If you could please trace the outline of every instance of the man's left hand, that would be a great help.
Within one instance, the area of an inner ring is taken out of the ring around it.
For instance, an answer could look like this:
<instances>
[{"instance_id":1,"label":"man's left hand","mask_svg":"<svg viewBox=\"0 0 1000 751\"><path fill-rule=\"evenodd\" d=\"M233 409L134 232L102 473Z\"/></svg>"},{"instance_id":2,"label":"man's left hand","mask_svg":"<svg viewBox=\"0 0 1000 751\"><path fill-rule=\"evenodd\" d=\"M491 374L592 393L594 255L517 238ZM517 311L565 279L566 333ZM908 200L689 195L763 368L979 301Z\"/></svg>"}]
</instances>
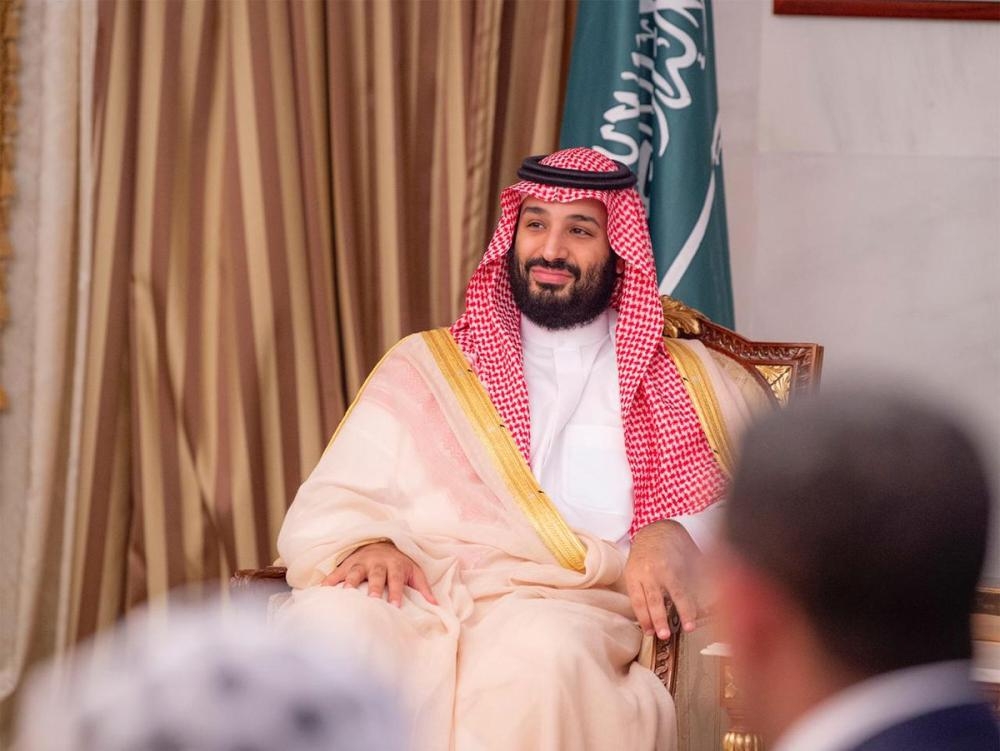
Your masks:
<instances>
[{"instance_id":1,"label":"man's left hand","mask_svg":"<svg viewBox=\"0 0 1000 751\"><path fill-rule=\"evenodd\" d=\"M672 520L664 520L647 525L639 530L633 539L624 574L625 585L637 619L645 634L655 634L665 640L670 634L664 598L669 595L677 609L684 631L694 631L698 610L697 583L701 552L682 525Z\"/></svg>"}]
</instances>

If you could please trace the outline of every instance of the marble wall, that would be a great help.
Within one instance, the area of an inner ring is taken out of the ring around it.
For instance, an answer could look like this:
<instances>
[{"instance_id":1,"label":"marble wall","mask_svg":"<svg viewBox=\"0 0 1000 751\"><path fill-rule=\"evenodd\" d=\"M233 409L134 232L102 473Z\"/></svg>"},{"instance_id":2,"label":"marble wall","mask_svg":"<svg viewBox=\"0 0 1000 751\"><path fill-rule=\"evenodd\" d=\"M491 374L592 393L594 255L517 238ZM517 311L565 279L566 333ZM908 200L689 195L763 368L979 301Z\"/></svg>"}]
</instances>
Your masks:
<instances>
[{"instance_id":1,"label":"marble wall","mask_svg":"<svg viewBox=\"0 0 1000 751\"><path fill-rule=\"evenodd\" d=\"M826 348L824 383L837 385L867 374L944 400L968 416L983 437L1000 491L1000 23L773 16L770 0L715 0L716 43L737 327L753 338L820 341ZM1000 534L996 534L987 575L1000 578Z\"/></svg>"}]
</instances>

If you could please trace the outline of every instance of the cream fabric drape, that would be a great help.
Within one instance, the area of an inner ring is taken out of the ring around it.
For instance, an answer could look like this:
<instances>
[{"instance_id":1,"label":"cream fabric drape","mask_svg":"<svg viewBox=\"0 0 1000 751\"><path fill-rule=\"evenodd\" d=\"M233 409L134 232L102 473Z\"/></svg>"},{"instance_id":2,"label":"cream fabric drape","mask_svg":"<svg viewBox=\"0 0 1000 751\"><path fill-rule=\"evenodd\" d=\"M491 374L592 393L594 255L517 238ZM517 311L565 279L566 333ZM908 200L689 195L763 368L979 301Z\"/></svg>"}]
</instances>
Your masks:
<instances>
[{"instance_id":1,"label":"cream fabric drape","mask_svg":"<svg viewBox=\"0 0 1000 751\"><path fill-rule=\"evenodd\" d=\"M40 87L38 104L57 129L35 133L45 147L23 158L42 176L34 198L14 208L37 234L15 257L38 255L35 336L7 341L35 342L24 367L33 386L16 389L11 401L32 404L24 483L4 478L4 538L19 539L3 555L18 562L9 582L19 607L0 613L4 634L3 696L10 696L31 659L56 651L110 623L131 604L199 580L214 591L233 569L270 562L279 524L299 482L312 468L354 392L381 352L406 332L449 323L460 310L462 289L490 234L496 195L524 155L554 149L574 10L570 1L437 0L307 3L291 0L29 3L44 50L26 62L23 83L43 64L57 69L61 90Z\"/></svg>"},{"instance_id":2,"label":"cream fabric drape","mask_svg":"<svg viewBox=\"0 0 1000 751\"><path fill-rule=\"evenodd\" d=\"M447 330L407 338L381 363L319 464L297 494L278 542L294 591L273 615L280 629L312 630L339 644L349 644L372 671L392 681L403 705L413 751L457 749L587 749L675 750L676 722L672 700L652 671L633 663L642 639L621 579L627 557L612 544L582 530L571 530L538 487L512 438L496 432L497 412ZM386 536L423 570L436 604L409 588L396 609L368 596L365 589L317 586L343 555L361 541Z\"/></svg>"}]
</instances>

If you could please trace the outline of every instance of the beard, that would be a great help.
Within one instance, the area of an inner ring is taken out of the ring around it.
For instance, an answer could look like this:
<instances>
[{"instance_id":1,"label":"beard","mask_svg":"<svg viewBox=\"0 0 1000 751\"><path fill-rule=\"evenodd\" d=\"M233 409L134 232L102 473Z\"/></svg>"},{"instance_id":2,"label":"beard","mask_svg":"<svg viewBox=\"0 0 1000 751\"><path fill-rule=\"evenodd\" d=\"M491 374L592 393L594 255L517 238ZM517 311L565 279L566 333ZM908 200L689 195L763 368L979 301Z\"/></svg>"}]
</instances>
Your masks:
<instances>
[{"instance_id":1,"label":"beard","mask_svg":"<svg viewBox=\"0 0 1000 751\"><path fill-rule=\"evenodd\" d=\"M604 265L592 267L585 275L577 265L560 260L550 262L540 258L530 259L523 267L518 263L515 252L512 247L507 256L507 268L514 300L520 312L533 322L547 329L566 329L584 325L592 321L610 306L617 279L617 256L611 252ZM569 271L574 277L567 294L563 286L547 284L536 284L536 289L532 289L529 273L533 266Z\"/></svg>"}]
</instances>

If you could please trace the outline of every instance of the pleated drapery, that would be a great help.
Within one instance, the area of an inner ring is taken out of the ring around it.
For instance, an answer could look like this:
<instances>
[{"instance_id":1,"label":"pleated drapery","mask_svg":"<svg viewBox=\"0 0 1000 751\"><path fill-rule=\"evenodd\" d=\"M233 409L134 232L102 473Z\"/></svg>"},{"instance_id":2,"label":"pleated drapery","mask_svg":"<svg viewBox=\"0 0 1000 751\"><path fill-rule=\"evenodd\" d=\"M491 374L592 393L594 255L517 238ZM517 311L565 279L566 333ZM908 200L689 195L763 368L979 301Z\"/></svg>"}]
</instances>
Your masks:
<instances>
[{"instance_id":1,"label":"pleated drapery","mask_svg":"<svg viewBox=\"0 0 1000 751\"><path fill-rule=\"evenodd\" d=\"M6 264L11 255L9 205L14 193L14 146L17 134L17 124L16 107L19 96L17 76L19 67L17 49L20 24L21 0L0 0L0 338L9 317L9 308L6 291L7 281ZM0 412L7 407L7 394L0 380Z\"/></svg>"},{"instance_id":2,"label":"pleated drapery","mask_svg":"<svg viewBox=\"0 0 1000 751\"><path fill-rule=\"evenodd\" d=\"M345 382L353 394L378 356L404 334L450 323L462 311L464 287L492 232L500 187L512 181L522 157L555 149L575 6L569 2L477 0L378 2L356 0L331 3L325 16L330 90L330 136L338 315L342 324Z\"/></svg>"},{"instance_id":3,"label":"pleated drapery","mask_svg":"<svg viewBox=\"0 0 1000 751\"><path fill-rule=\"evenodd\" d=\"M63 646L70 600L67 577L72 547L66 524L74 517L68 494L78 467L71 457L79 421L73 411L77 342L85 322L78 319L91 254L83 228L89 215L92 174L89 152L80 145L89 141L96 15L93 3L26 3L22 6L18 55L20 65L15 170L17 192L9 207L11 259L8 267L10 322L4 338L3 382L12 395L7 410L0 415L0 748L4 748L14 710L14 698L28 666Z\"/></svg>"},{"instance_id":4,"label":"pleated drapery","mask_svg":"<svg viewBox=\"0 0 1000 751\"><path fill-rule=\"evenodd\" d=\"M276 527L303 474L312 465L345 403L335 321L329 215L321 208L328 184L322 139L309 132L316 124L300 114L310 106L323 111L307 86L296 85L289 8L272 3L119 3L100 5L95 80L95 149L94 251L81 426L73 622L76 634L88 634L132 603L188 582L225 576L234 568L270 559ZM308 56L308 39L295 49Z\"/></svg>"},{"instance_id":5,"label":"pleated drapery","mask_svg":"<svg viewBox=\"0 0 1000 751\"><path fill-rule=\"evenodd\" d=\"M11 208L17 280L4 365L12 408L0 417L2 579L0 586L0 747L4 742L17 690L29 666L114 622L130 606L188 584L216 593L234 569L273 561L275 540L284 512L371 366L400 336L451 322L461 310L463 288L487 243L497 211L495 198L524 156L556 148L574 8L571 0L346 0L323 3L294 0L106 0L99 3L28 3L27 44L21 81L31 127L18 154L23 193Z\"/></svg>"},{"instance_id":6,"label":"pleated drapery","mask_svg":"<svg viewBox=\"0 0 1000 751\"><path fill-rule=\"evenodd\" d=\"M112 621L128 606L194 581L215 589L235 568L267 564L285 510L368 370L386 348L410 331L447 324L460 312L463 288L491 232L496 195L524 155L554 149L573 7L563 2L251 2L119 2L98 5L91 155L95 173L88 229L92 256L81 261L87 289L80 302L74 399L75 428L66 505L69 523L60 642L66 646Z\"/></svg>"}]
</instances>

